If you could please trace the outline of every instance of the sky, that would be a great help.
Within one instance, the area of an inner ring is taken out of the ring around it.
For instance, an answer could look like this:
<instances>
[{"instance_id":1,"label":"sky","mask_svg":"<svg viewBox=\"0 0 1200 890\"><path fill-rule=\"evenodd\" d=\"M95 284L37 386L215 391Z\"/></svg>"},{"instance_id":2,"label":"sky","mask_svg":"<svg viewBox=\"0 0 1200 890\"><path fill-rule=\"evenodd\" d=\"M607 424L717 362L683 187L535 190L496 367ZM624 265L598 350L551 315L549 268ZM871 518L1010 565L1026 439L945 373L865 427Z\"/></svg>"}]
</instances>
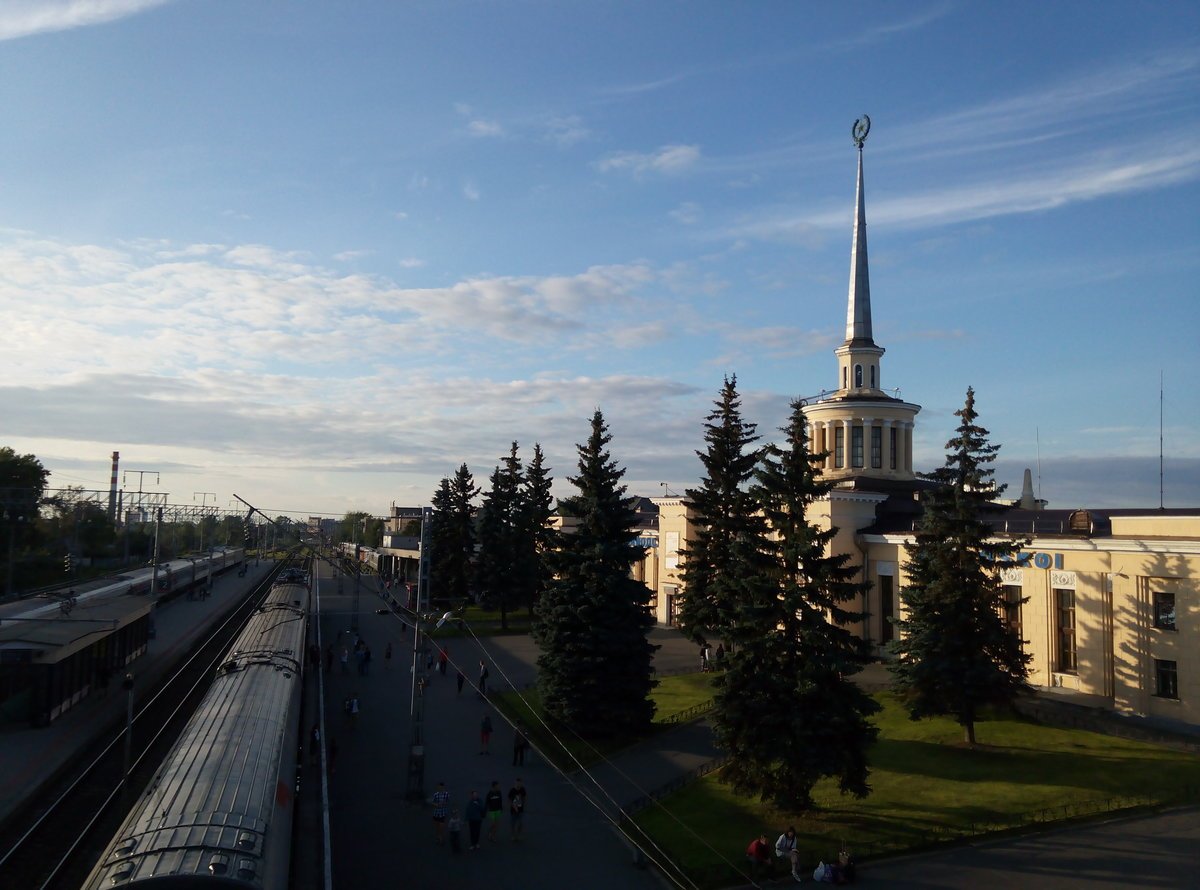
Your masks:
<instances>
[{"instance_id":1,"label":"sky","mask_svg":"<svg viewBox=\"0 0 1200 890\"><path fill-rule=\"evenodd\" d=\"M838 386L834 349L844 340L856 166L850 126L865 113L873 124L863 152L873 317L884 387L919 405L913 461L921 471L940 465L968 385L999 454L997 473L1015 498L1026 466L1052 508L1158 507L1161 415L1165 506L1200 507L1200 309L1200 5L1184 2L631 2L303 0L0 0L0 444L40 458L54 487L108 488L111 452L120 451L124 486L232 510L234 493L269 512L337 515L427 503L439 481L465 462L482 485L514 440L527 460L540 442L563 496L596 408L604 413L631 494L680 493L699 482L704 421L727 375L736 375L746 417L773 440L793 400Z\"/></svg>"}]
</instances>

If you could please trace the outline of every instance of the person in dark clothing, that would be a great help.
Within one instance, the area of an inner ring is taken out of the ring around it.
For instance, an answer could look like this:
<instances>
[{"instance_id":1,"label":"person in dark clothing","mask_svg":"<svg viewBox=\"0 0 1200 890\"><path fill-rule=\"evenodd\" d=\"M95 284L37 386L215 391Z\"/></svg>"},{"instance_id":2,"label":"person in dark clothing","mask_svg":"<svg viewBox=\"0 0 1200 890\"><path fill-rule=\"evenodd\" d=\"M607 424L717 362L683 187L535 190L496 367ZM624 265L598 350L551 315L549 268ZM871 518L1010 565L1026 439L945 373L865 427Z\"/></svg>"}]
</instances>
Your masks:
<instances>
[{"instance_id":1,"label":"person in dark clothing","mask_svg":"<svg viewBox=\"0 0 1200 890\"><path fill-rule=\"evenodd\" d=\"M518 721L515 728L513 744L513 757L512 766L524 765L525 753L529 746L528 740L524 732L523 724Z\"/></svg>"},{"instance_id":2,"label":"person in dark clothing","mask_svg":"<svg viewBox=\"0 0 1200 890\"><path fill-rule=\"evenodd\" d=\"M485 815L484 803L479 797L477 792L472 790L466 807L465 816L468 824L470 839L470 850L478 850L482 823Z\"/></svg>"},{"instance_id":3,"label":"person in dark clothing","mask_svg":"<svg viewBox=\"0 0 1200 890\"><path fill-rule=\"evenodd\" d=\"M489 822L488 835L489 840L493 842L497 841L497 835L502 814L503 804L503 795L499 781L495 779L491 784L484 801L486 816Z\"/></svg>"}]
</instances>

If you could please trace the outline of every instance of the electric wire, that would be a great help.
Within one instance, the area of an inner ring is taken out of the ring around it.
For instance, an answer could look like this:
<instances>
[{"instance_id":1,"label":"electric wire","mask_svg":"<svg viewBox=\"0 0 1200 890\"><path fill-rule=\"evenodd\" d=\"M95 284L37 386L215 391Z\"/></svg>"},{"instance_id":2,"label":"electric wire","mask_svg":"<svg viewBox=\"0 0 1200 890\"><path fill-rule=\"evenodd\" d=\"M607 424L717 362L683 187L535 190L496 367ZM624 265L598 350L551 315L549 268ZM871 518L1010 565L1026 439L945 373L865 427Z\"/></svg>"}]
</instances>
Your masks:
<instances>
[{"instance_id":1,"label":"electric wire","mask_svg":"<svg viewBox=\"0 0 1200 890\"><path fill-rule=\"evenodd\" d=\"M459 621L507 684L547 733L571 759L579 770L590 780L622 817L662 856L678 871L691 886L696 886L664 850L660 848L642 827L635 822L621 805L617 803L590 770L582 764L554 730L531 705L465 620ZM755 887L761 886L675 815L612 761L571 728L565 727L577 740L588 748L595 756L656 806L681 828ZM603 813L608 820L620 831L620 824L602 809L568 775L549 759L545 758L557 772ZM626 832L622 832L644 855L662 867L639 843ZM395 606L418 617L417 612L393 599ZM416 627L393 609L392 614L410 626ZM461 672L463 668L447 655L447 661ZM514 722L497 710L498 715L515 728ZM478 685L470 683L471 687L478 693Z\"/></svg>"}]
</instances>

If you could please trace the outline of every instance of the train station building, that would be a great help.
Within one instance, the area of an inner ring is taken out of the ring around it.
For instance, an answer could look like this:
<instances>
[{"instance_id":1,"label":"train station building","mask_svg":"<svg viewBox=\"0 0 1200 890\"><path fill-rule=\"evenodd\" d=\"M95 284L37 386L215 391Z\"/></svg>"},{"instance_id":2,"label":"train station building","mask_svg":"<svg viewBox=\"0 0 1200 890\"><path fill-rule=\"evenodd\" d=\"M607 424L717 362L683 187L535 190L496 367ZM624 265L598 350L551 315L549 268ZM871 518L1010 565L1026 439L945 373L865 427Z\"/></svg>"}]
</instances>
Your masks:
<instances>
[{"instance_id":1,"label":"train station building","mask_svg":"<svg viewBox=\"0 0 1200 890\"><path fill-rule=\"evenodd\" d=\"M1018 536L1031 541L1019 560L1003 572L1007 619L1018 630L1032 659L1030 682L1048 693L1065 693L1077 703L1149 719L1169 727L1200 727L1200 509L1046 509L1027 483L1019 501L1000 504L990 519L998 536ZM857 608L866 614L858 631L884 658L895 628L889 619L901 616L906 552L921 515L921 492L932 484L919 478L912 465L913 437L920 406L884 389L883 348L873 341L862 154L860 143L845 341L836 349L836 385L805 406L811 450L828 453L823 471L837 486L809 518L820 526L839 530L831 548L848 556L868 588ZM659 624L673 625L686 590L680 572L695 520L686 496L652 497L658 516L640 533L648 554L635 573L651 591L651 606Z\"/></svg>"}]
</instances>

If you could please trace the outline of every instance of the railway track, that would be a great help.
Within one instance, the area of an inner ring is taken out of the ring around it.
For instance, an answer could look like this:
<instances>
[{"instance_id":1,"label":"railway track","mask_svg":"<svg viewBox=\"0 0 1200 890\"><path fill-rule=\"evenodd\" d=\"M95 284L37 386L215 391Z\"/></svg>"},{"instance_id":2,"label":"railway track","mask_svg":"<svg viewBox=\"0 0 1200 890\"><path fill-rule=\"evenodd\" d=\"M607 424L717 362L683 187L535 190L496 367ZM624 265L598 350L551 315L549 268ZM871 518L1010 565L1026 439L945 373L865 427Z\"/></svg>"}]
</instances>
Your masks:
<instances>
[{"instance_id":1,"label":"railway track","mask_svg":"<svg viewBox=\"0 0 1200 890\"><path fill-rule=\"evenodd\" d=\"M161 761L199 703L235 637L267 593L276 575L297 562L284 561L199 641L149 698L135 701L129 777L123 781L126 745L124 719L104 728L93 744L83 749L72 765L47 789L9 819L0 834L0 887L27 890L76 890L133 803L155 774Z\"/></svg>"}]
</instances>

